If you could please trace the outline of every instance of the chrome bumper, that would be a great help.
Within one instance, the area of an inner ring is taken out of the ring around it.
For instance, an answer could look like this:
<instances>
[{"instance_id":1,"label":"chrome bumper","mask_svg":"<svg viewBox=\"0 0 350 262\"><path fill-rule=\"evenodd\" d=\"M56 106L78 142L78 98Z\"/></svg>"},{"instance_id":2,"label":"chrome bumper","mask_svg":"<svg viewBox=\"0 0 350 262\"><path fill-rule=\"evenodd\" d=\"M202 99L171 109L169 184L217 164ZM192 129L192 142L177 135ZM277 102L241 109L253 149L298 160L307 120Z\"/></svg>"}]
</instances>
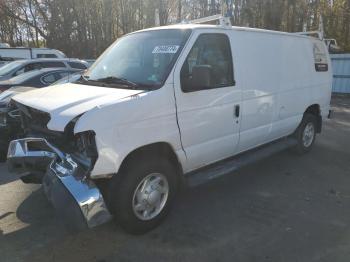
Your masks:
<instances>
[{"instance_id":1,"label":"chrome bumper","mask_svg":"<svg viewBox=\"0 0 350 262\"><path fill-rule=\"evenodd\" d=\"M36 138L25 138L10 142L7 159L10 172L15 172L24 175L35 172L39 173L43 171L43 185L45 193L52 204L67 226L73 230L80 230L86 228L92 228L110 220L112 216L108 210L102 195L95 183L86 177L86 171L75 162L69 155L62 152L44 139Z\"/></svg>"}]
</instances>

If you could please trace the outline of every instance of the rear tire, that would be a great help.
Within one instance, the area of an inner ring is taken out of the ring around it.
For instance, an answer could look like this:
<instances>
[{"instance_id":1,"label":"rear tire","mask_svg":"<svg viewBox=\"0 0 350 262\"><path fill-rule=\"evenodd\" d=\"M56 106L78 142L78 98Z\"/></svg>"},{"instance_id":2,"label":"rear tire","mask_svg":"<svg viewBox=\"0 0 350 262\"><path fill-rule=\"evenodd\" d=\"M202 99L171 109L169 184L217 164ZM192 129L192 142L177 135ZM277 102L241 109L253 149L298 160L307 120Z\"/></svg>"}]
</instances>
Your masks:
<instances>
[{"instance_id":1,"label":"rear tire","mask_svg":"<svg viewBox=\"0 0 350 262\"><path fill-rule=\"evenodd\" d=\"M117 221L122 227L126 231L132 234L141 234L151 230L160 224L169 212L178 189L179 181L175 169L169 160L162 157L158 158L148 158L137 161L131 161L119 174L112 178L111 182L108 188L107 197L110 210L114 215Z\"/></svg>"},{"instance_id":2,"label":"rear tire","mask_svg":"<svg viewBox=\"0 0 350 262\"><path fill-rule=\"evenodd\" d=\"M294 134L294 136L297 140L297 144L294 149L296 153L300 154L304 154L310 151L312 148L316 138L316 129L317 125L316 124L317 120L315 116L307 113L304 116L301 123L298 128Z\"/></svg>"}]
</instances>

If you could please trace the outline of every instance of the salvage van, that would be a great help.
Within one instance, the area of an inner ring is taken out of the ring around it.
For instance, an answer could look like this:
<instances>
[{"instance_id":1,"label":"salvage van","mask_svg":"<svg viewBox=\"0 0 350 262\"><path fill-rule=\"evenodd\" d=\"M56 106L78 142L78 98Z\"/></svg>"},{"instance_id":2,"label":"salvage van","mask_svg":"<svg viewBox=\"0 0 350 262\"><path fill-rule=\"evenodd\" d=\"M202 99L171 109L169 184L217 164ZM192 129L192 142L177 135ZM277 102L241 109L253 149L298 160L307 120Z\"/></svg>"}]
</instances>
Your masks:
<instances>
[{"instance_id":1,"label":"salvage van","mask_svg":"<svg viewBox=\"0 0 350 262\"><path fill-rule=\"evenodd\" d=\"M230 26L227 22L218 25L184 24L153 28L131 33L117 40L76 82L53 86L17 95L11 100L11 105L20 117L21 125L19 139L12 141L9 146L7 160L11 171L21 174L23 182L41 182L48 198L67 226L74 230L95 227L113 218L129 233L143 233L155 227L167 216L181 184L196 185L218 176L231 173L238 168L289 147L302 154L311 150L317 134L321 132L323 120L328 117L330 106L332 75L330 59L324 42L320 39L297 34Z\"/></svg>"}]
</instances>

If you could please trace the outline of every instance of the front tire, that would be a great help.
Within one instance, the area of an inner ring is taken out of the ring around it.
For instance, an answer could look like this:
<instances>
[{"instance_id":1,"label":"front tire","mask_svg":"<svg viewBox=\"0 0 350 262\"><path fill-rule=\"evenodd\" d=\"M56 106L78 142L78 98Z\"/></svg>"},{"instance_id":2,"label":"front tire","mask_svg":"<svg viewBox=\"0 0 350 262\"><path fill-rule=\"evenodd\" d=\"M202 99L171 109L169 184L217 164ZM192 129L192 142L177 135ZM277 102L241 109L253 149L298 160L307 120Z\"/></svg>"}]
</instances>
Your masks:
<instances>
[{"instance_id":1,"label":"front tire","mask_svg":"<svg viewBox=\"0 0 350 262\"><path fill-rule=\"evenodd\" d=\"M316 137L316 123L317 121L315 116L311 114L305 114L303 118L301 123L295 133L294 136L297 140L297 144L295 148L295 151L299 154L304 154L310 151L312 148L314 144Z\"/></svg>"},{"instance_id":2,"label":"front tire","mask_svg":"<svg viewBox=\"0 0 350 262\"><path fill-rule=\"evenodd\" d=\"M169 212L178 188L178 181L175 169L169 160L161 158L143 158L142 160L129 162L127 166L120 173L113 177L110 185L108 191L109 206L117 221L127 232L134 234L141 234L151 230L160 224Z\"/></svg>"}]
</instances>

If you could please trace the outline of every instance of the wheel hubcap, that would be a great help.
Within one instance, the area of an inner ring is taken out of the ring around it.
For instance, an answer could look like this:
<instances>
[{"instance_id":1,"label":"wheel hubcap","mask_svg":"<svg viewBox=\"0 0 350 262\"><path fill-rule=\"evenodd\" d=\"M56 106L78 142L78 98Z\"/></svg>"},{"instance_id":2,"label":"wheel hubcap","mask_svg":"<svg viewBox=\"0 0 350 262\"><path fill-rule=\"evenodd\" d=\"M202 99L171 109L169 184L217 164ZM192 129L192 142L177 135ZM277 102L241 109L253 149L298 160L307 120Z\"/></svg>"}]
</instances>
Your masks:
<instances>
[{"instance_id":1,"label":"wheel hubcap","mask_svg":"<svg viewBox=\"0 0 350 262\"><path fill-rule=\"evenodd\" d=\"M133 209L134 213L139 219L144 220L150 220L157 216L163 209L167 201L169 192L169 187L168 182L166 178L163 174L157 173L152 173L144 178L139 184L136 189L133 196Z\"/></svg>"},{"instance_id":2,"label":"wheel hubcap","mask_svg":"<svg viewBox=\"0 0 350 262\"><path fill-rule=\"evenodd\" d=\"M303 134L303 144L305 147L309 147L312 143L315 135L315 129L313 123L308 123L305 127Z\"/></svg>"}]
</instances>

